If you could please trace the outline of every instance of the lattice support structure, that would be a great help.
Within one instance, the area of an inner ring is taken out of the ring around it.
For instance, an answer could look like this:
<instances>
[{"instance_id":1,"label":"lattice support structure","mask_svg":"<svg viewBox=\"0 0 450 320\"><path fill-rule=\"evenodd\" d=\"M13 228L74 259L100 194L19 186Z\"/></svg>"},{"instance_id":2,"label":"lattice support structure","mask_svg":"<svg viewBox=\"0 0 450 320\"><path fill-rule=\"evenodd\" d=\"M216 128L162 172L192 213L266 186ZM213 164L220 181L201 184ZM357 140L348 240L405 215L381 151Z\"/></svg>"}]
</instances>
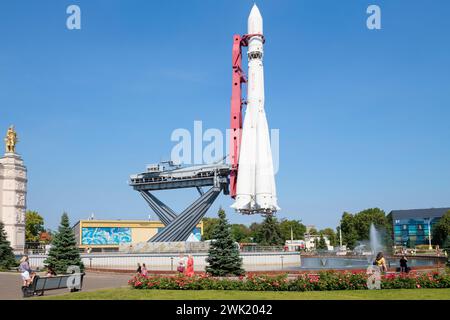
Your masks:
<instances>
[{"instance_id":1,"label":"lattice support structure","mask_svg":"<svg viewBox=\"0 0 450 320\"><path fill-rule=\"evenodd\" d=\"M192 204L181 213L172 221L159 233L154 236L149 242L163 242L182 241L186 241L192 231L206 213L222 190L218 187L212 187Z\"/></svg>"},{"instance_id":2,"label":"lattice support structure","mask_svg":"<svg viewBox=\"0 0 450 320\"><path fill-rule=\"evenodd\" d=\"M186 241L194 228L201 220L221 192L228 195L229 181L229 174L230 166L221 164L223 165L204 166L171 170L167 170L159 172L144 173L132 176L130 184L138 191L161 221L166 226L163 230L147 241L152 242L167 242ZM182 212L178 214L154 195L151 191L177 189L180 188L196 188L199 193L199 197ZM205 192L201 187L210 186L212 187Z\"/></svg>"},{"instance_id":3,"label":"lattice support structure","mask_svg":"<svg viewBox=\"0 0 450 320\"><path fill-rule=\"evenodd\" d=\"M177 216L177 215L174 211L148 191L140 191L140 193L158 217L162 223L166 226L170 224Z\"/></svg>"}]
</instances>

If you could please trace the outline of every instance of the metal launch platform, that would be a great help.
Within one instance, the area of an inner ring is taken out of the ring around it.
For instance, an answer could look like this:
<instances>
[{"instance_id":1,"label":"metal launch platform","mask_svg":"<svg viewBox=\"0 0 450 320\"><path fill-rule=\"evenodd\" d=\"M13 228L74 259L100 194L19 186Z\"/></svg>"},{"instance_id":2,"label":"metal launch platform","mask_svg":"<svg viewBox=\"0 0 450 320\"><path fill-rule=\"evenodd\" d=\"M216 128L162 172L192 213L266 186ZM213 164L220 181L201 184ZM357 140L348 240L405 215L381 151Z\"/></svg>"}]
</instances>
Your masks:
<instances>
[{"instance_id":1,"label":"metal launch platform","mask_svg":"<svg viewBox=\"0 0 450 320\"><path fill-rule=\"evenodd\" d=\"M134 190L138 191L165 226L163 230L150 239L149 242L159 242L186 241L194 228L198 224L222 190L225 195L229 195L229 178L231 166L226 164L198 165L200 166L183 167L175 165L170 161L148 166L146 172L138 174L131 175L129 184ZM175 213L171 208L157 198L152 192L155 191L179 189L181 188L196 188L200 196L180 214ZM201 187L211 187L205 192Z\"/></svg>"}]
</instances>

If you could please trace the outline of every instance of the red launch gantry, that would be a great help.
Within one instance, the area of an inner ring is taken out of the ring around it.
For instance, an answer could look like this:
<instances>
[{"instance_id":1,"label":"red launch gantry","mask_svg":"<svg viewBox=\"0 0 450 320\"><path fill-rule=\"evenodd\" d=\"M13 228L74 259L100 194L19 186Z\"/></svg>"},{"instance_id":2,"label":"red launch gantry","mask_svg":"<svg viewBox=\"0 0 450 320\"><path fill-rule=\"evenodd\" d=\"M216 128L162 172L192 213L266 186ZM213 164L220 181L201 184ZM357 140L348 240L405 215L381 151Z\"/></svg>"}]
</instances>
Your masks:
<instances>
[{"instance_id":1,"label":"red launch gantry","mask_svg":"<svg viewBox=\"0 0 450 320\"><path fill-rule=\"evenodd\" d=\"M237 179L239 160L239 156L242 128L242 111L243 105L247 103L242 96L242 84L247 82L246 76L242 68L242 47L248 47L248 39L256 35L261 36L264 43L265 41L264 36L260 34L253 34L241 36L236 34L233 38L232 57L232 84L231 107L230 136L230 160L231 164L230 179L230 196L234 199L236 195Z\"/></svg>"}]
</instances>

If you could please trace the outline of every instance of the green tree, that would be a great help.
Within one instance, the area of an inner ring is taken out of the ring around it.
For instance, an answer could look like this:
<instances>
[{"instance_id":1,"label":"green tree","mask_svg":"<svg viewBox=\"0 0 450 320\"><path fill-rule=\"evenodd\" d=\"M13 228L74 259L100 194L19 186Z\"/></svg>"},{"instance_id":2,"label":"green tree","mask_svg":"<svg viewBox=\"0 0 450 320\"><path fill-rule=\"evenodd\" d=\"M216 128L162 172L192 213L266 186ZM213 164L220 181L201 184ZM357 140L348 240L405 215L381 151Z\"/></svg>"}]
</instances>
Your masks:
<instances>
[{"instance_id":1,"label":"green tree","mask_svg":"<svg viewBox=\"0 0 450 320\"><path fill-rule=\"evenodd\" d=\"M432 235L432 241L440 246L443 246L444 243L449 236L450 234L450 211L449 211L443 215L438 222L438 223L433 226Z\"/></svg>"},{"instance_id":2,"label":"green tree","mask_svg":"<svg viewBox=\"0 0 450 320\"><path fill-rule=\"evenodd\" d=\"M371 209L366 209L358 213L354 216L355 221L354 226L357 233L357 239L361 241L361 240L365 240L369 239L370 235L370 225L373 223L377 230L384 229L386 228L387 221L384 211L378 208L369 208Z\"/></svg>"},{"instance_id":3,"label":"green tree","mask_svg":"<svg viewBox=\"0 0 450 320\"><path fill-rule=\"evenodd\" d=\"M386 223L384 229L384 242L386 246L386 248L391 249L390 251L393 249L394 241L393 222L392 214L388 214L386 217Z\"/></svg>"},{"instance_id":4,"label":"green tree","mask_svg":"<svg viewBox=\"0 0 450 320\"><path fill-rule=\"evenodd\" d=\"M66 273L69 266L78 266L82 272L84 270L84 266L81 260L79 250L76 244L75 236L73 231L70 227L69 219L67 213L63 213L58 231L54 236L48 256L44 263L47 267L50 266L58 273Z\"/></svg>"},{"instance_id":5,"label":"green tree","mask_svg":"<svg viewBox=\"0 0 450 320\"><path fill-rule=\"evenodd\" d=\"M392 224L392 217L388 217L382 209L376 208L370 208L360 212L355 215L355 227L358 235L357 240L361 241L370 239L370 225L373 224L381 236L382 243L386 248L389 252L393 245Z\"/></svg>"},{"instance_id":6,"label":"green tree","mask_svg":"<svg viewBox=\"0 0 450 320\"><path fill-rule=\"evenodd\" d=\"M258 238L260 232L261 226L261 224L255 222L251 224L249 228L250 232L250 237L252 240L252 242L258 242L259 239Z\"/></svg>"},{"instance_id":7,"label":"green tree","mask_svg":"<svg viewBox=\"0 0 450 320\"><path fill-rule=\"evenodd\" d=\"M0 270L8 270L18 265L17 264L17 263L12 249L10 245L10 243L7 239L7 234L4 228L4 224L0 220Z\"/></svg>"},{"instance_id":8,"label":"green tree","mask_svg":"<svg viewBox=\"0 0 450 320\"><path fill-rule=\"evenodd\" d=\"M214 238L212 237L215 226L219 223L219 219L217 218L203 218L203 231L202 240L210 240Z\"/></svg>"},{"instance_id":9,"label":"green tree","mask_svg":"<svg viewBox=\"0 0 450 320\"><path fill-rule=\"evenodd\" d=\"M25 226L26 242L38 242L39 240L39 236L41 232L45 231L44 226L44 220L43 218L38 212L34 211L27 211L26 213Z\"/></svg>"},{"instance_id":10,"label":"green tree","mask_svg":"<svg viewBox=\"0 0 450 320\"><path fill-rule=\"evenodd\" d=\"M317 249L322 250L326 250L328 249L325 239L323 235L320 235L320 237L318 243Z\"/></svg>"},{"instance_id":11,"label":"green tree","mask_svg":"<svg viewBox=\"0 0 450 320\"><path fill-rule=\"evenodd\" d=\"M294 240L300 240L304 239L304 235L306 231L306 226L302 224L300 220L294 220L282 219L279 224L279 226L281 234L283 241L290 240L291 240L291 229L293 236Z\"/></svg>"},{"instance_id":12,"label":"green tree","mask_svg":"<svg viewBox=\"0 0 450 320\"><path fill-rule=\"evenodd\" d=\"M326 228L322 230L318 233L325 236L329 239L330 243L331 246L335 246L338 245L338 241L336 235L336 234L333 229L329 228Z\"/></svg>"},{"instance_id":13,"label":"green tree","mask_svg":"<svg viewBox=\"0 0 450 320\"><path fill-rule=\"evenodd\" d=\"M319 248L319 242L318 238L314 238L314 247L317 251Z\"/></svg>"},{"instance_id":14,"label":"green tree","mask_svg":"<svg viewBox=\"0 0 450 320\"><path fill-rule=\"evenodd\" d=\"M353 249L358 241L368 240L370 237L370 225L373 224L382 235L383 243L388 249L392 247L393 242L392 225L392 217L386 216L384 211L378 208L370 208L357 213L358 214L353 215L347 212L344 212L340 223L342 230L343 244L345 244L351 249Z\"/></svg>"},{"instance_id":15,"label":"green tree","mask_svg":"<svg viewBox=\"0 0 450 320\"><path fill-rule=\"evenodd\" d=\"M246 226L242 224L232 224L230 228L233 239L237 242L242 243L246 243L251 242L251 233L250 229Z\"/></svg>"},{"instance_id":16,"label":"green tree","mask_svg":"<svg viewBox=\"0 0 450 320\"><path fill-rule=\"evenodd\" d=\"M258 231L257 237L258 243L264 246L282 245L286 242L282 238L279 224L276 218L271 215L267 215L260 227Z\"/></svg>"},{"instance_id":17,"label":"green tree","mask_svg":"<svg viewBox=\"0 0 450 320\"><path fill-rule=\"evenodd\" d=\"M353 249L355 246L358 239L358 235L356 230L355 227L355 220L354 216L350 213L346 212L344 212L341 219L340 224L342 232L342 235L343 245L347 245L348 249Z\"/></svg>"},{"instance_id":18,"label":"green tree","mask_svg":"<svg viewBox=\"0 0 450 320\"><path fill-rule=\"evenodd\" d=\"M239 255L239 249L232 237L230 230L230 226L226 218L225 211L220 207L218 214L219 218L219 222L215 227L212 236L214 240L211 242L207 259L208 265L206 268L206 272L214 276L243 275L245 271L242 267L242 259Z\"/></svg>"},{"instance_id":19,"label":"green tree","mask_svg":"<svg viewBox=\"0 0 450 320\"><path fill-rule=\"evenodd\" d=\"M442 249L447 252L447 255L449 258L450 259L450 234L446 239L442 246ZM450 263L450 260L447 261L449 261Z\"/></svg>"}]
</instances>

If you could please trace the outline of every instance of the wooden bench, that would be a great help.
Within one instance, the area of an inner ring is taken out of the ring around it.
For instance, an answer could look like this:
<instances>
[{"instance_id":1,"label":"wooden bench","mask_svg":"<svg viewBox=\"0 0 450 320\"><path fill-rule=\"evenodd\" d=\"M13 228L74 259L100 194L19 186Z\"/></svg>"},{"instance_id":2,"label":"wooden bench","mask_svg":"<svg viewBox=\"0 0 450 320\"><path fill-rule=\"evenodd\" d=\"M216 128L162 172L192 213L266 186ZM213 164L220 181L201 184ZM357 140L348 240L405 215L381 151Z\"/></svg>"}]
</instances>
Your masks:
<instances>
[{"instance_id":1,"label":"wooden bench","mask_svg":"<svg viewBox=\"0 0 450 320\"><path fill-rule=\"evenodd\" d=\"M75 292L81 290L85 273L78 274L71 274L55 276L45 277L35 276L33 282L30 286L26 287L22 286L23 297L30 297L36 295L43 296L45 291L52 290L68 288L67 284L69 277L80 276L80 281L79 288L72 288L69 292Z\"/></svg>"}]
</instances>

